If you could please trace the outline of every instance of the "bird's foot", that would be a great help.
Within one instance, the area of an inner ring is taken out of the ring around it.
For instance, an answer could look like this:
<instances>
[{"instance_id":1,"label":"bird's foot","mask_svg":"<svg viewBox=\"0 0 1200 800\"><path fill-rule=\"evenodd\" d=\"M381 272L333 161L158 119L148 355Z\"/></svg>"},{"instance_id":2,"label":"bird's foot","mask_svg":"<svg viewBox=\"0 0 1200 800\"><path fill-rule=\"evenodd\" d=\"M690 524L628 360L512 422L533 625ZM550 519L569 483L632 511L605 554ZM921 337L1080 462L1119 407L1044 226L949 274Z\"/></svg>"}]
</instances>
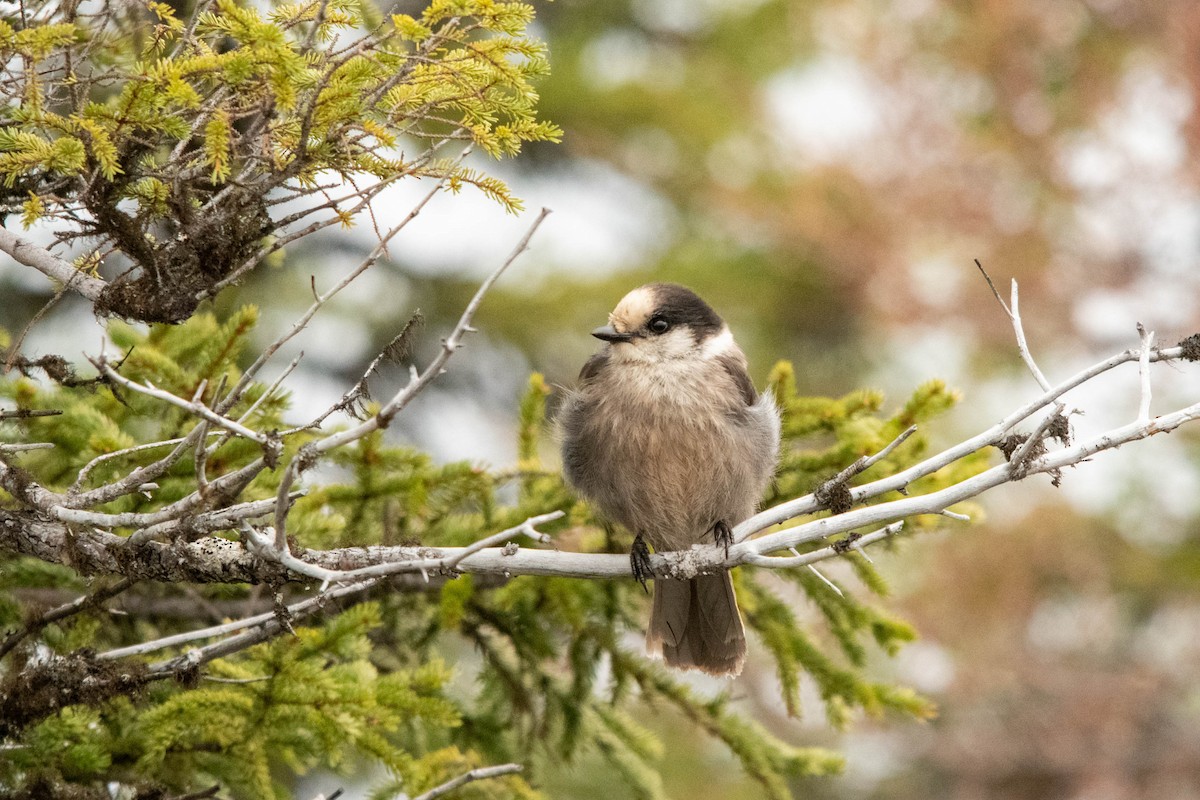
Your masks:
<instances>
[{"instance_id":1,"label":"bird's foot","mask_svg":"<svg viewBox=\"0 0 1200 800\"><path fill-rule=\"evenodd\" d=\"M718 547L723 547L724 551L725 557L728 558L730 546L734 543L732 531L728 524L723 520L718 520L713 527L713 532L715 543Z\"/></svg>"},{"instance_id":2,"label":"bird's foot","mask_svg":"<svg viewBox=\"0 0 1200 800\"><path fill-rule=\"evenodd\" d=\"M630 553L630 558L633 577L640 582L644 590L648 593L647 579L654 577L650 559L649 550L640 532L635 538Z\"/></svg>"}]
</instances>

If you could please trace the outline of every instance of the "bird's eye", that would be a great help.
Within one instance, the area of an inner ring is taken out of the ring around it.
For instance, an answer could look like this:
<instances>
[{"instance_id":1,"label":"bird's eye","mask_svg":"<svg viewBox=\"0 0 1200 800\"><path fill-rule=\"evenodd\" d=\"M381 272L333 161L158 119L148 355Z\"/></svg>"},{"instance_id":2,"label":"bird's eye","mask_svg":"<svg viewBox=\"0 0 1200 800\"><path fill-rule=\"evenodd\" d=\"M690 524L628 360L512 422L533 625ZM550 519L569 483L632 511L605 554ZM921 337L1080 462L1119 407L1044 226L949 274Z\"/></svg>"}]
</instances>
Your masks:
<instances>
[{"instance_id":1,"label":"bird's eye","mask_svg":"<svg viewBox=\"0 0 1200 800\"><path fill-rule=\"evenodd\" d=\"M665 333L670 328L670 324L664 317L654 317L649 321L648 326L649 331L657 335Z\"/></svg>"}]
</instances>

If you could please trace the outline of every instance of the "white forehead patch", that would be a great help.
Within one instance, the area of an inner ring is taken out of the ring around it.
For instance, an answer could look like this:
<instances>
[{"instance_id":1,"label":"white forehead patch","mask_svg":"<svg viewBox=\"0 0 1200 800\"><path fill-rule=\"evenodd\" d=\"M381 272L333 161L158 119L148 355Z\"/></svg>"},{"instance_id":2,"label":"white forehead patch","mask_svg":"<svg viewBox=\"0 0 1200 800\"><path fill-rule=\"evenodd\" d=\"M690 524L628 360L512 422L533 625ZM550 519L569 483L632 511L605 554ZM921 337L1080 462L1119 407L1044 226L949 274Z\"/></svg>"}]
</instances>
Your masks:
<instances>
[{"instance_id":1,"label":"white forehead patch","mask_svg":"<svg viewBox=\"0 0 1200 800\"><path fill-rule=\"evenodd\" d=\"M610 324L619 332L625 333L640 328L655 309L656 299L653 291L650 287L642 286L628 293L618 304L609 317Z\"/></svg>"},{"instance_id":2,"label":"white forehead patch","mask_svg":"<svg viewBox=\"0 0 1200 800\"><path fill-rule=\"evenodd\" d=\"M728 326L722 326L720 332L704 341L701 351L702 357L708 359L720 357L728 354L737 349L731 332Z\"/></svg>"}]
</instances>

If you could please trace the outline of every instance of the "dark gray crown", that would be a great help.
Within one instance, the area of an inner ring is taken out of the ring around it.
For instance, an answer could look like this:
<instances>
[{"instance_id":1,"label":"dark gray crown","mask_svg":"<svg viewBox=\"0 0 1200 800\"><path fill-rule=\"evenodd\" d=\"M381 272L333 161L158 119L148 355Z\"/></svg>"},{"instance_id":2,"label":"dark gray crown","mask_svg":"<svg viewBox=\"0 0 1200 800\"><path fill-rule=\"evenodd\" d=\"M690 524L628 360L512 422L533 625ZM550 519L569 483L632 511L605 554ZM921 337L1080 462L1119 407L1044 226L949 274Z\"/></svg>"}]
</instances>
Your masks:
<instances>
[{"instance_id":1,"label":"dark gray crown","mask_svg":"<svg viewBox=\"0 0 1200 800\"><path fill-rule=\"evenodd\" d=\"M724 324L722 319L708 304L689 288L673 283L657 283L649 285L655 296L655 307L654 316L661 316L674 326L688 326L693 330L697 339L702 340L719 332Z\"/></svg>"}]
</instances>

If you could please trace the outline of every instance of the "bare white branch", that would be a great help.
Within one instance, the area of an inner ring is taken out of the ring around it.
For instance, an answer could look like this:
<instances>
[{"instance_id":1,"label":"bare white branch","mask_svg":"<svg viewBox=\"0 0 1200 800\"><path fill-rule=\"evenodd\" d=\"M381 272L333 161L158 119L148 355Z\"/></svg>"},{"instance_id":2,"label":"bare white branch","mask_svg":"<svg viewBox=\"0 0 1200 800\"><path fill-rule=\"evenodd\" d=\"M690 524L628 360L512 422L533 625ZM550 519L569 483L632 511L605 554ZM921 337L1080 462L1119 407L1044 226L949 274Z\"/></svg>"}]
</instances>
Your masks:
<instances>
[{"instance_id":1,"label":"bare white branch","mask_svg":"<svg viewBox=\"0 0 1200 800\"><path fill-rule=\"evenodd\" d=\"M997 443L1016 426L1040 410L1049 406L1069 391L1121 365L1139 359L1140 351L1126 350L1079 372L1013 412L996 424L976 435L900 472L851 489L852 502L858 503L887 493L904 489L912 482L931 474L982 448ZM733 533L734 539L739 542L754 534L791 519L820 510L822 506L812 493L762 511L735 527ZM1149 357L1151 361L1180 359L1183 351L1181 347L1154 350Z\"/></svg>"},{"instance_id":2,"label":"bare white branch","mask_svg":"<svg viewBox=\"0 0 1200 800\"><path fill-rule=\"evenodd\" d=\"M408 572L451 571L474 554L519 535L544 543L551 541L549 536L536 530L536 526L556 520L563 516L563 511L556 511L526 519L518 525L491 535L463 548L445 548L446 556L409 558L348 570L330 569L309 563L291 554L286 539L280 542L275 531L271 536L257 531L246 522L240 528L250 550L263 557L277 561L292 572L329 583L344 583Z\"/></svg>"},{"instance_id":3,"label":"bare white branch","mask_svg":"<svg viewBox=\"0 0 1200 800\"><path fill-rule=\"evenodd\" d=\"M93 302L99 299L102 292L107 286L105 281L85 274L69 262L56 256L48 250L33 243L0 226L0 250L6 253L19 263L39 271Z\"/></svg>"},{"instance_id":4,"label":"bare white branch","mask_svg":"<svg viewBox=\"0 0 1200 800\"><path fill-rule=\"evenodd\" d=\"M201 420L198 426L201 430L197 438L197 443L194 449L194 470L198 493L202 498L208 496L210 489L207 474L208 451L203 444L207 437L208 425L207 420Z\"/></svg>"},{"instance_id":5,"label":"bare white branch","mask_svg":"<svg viewBox=\"0 0 1200 800\"><path fill-rule=\"evenodd\" d=\"M189 526L199 532L211 532L234 529L245 521L263 518L273 513L277 501L272 498L246 502L197 515L190 519ZM131 546L162 537L168 537L179 529L180 525L176 519L169 519L146 525L138 530L126 540ZM293 502L304 494L298 490L289 496L289 501ZM210 491L214 483L209 483Z\"/></svg>"},{"instance_id":6,"label":"bare white branch","mask_svg":"<svg viewBox=\"0 0 1200 800\"><path fill-rule=\"evenodd\" d=\"M48 449L53 449L56 445L46 442L34 443L0 444L0 453L16 453Z\"/></svg>"},{"instance_id":7,"label":"bare white branch","mask_svg":"<svg viewBox=\"0 0 1200 800\"><path fill-rule=\"evenodd\" d=\"M901 520L880 529L864 535L855 535L820 549L790 557L772 557L756 553L749 554L746 558L745 563L756 566L775 568L788 568L800 566L808 566L812 569L812 564L844 553L852 547L859 548L887 538L900 532L905 525Z\"/></svg>"},{"instance_id":8,"label":"bare white branch","mask_svg":"<svg viewBox=\"0 0 1200 800\"><path fill-rule=\"evenodd\" d=\"M1037 365L1028 347L1019 311L1019 293L1017 280L1013 279L1011 285L1011 305L1009 309L1009 315L1012 322L1020 354L1029 369L1040 387L1045 391L1051 390L1051 385Z\"/></svg>"},{"instance_id":9,"label":"bare white branch","mask_svg":"<svg viewBox=\"0 0 1200 800\"><path fill-rule=\"evenodd\" d=\"M811 563L806 565L810 571L833 591L840 596L844 596L843 590L834 583L821 572ZM802 555L792 547L790 551L798 556Z\"/></svg>"},{"instance_id":10,"label":"bare white branch","mask_svg":"<svg viewBox=\"0 0 1200 800\"><path fill-rule=\"evenodd\" d=\"M1141 341L1141 348L1139 354L1140 398L1138 416L1139 422L1145 423L1149 421L1151 400L1151 384L1149 370L1150 356L1155 335L1155 331L1148 331L1139 321L1137 328Z\"/></svg>"},{"instance_id":11,"label":"bare white branch","mask_svg":"<svg viewBox=\"0 0 1200 800\"><path fill-rule=\"evenodd\" d=\"M149 383L138 383L122 376L110 366L104 356L91 360L94 366L111 381L131 391L145 395L185 410L225 430L248 439L268 448L279 448L278 443L273 441L267 436L251 429L214 411L197 399L190 401L158 388Z\"/></svg>"},{"instance_id":12,"label":"bare white branch","mask_svg":"<svg viewBox=\"0 0 1200 800\"><path fill-rule=\"evenodd\" d=\"M501 765L474 769L411 799L415 800L434 800L472 782L498 777L519 772L523 769L520 764L512 763Z\"/></svg>"},{"instance_id":13,"label":"bare white branch","mask_svg":"<svg viewBox=\"0 0 1200 800\"><path fill-rule=\"evenodd\" d=\"M834 476L826 481L814 492L801 498L778 505L751 518L756 519L765 514L788 514L757 528L751 528L744 523L734 528L733 535L734 542L739 542L765 528L794 517L820 510L824 505L818 498L826 488L832 485L845 482L868 469L885 458L918 430L917 425L912 425L874 455L861 457Z\"/></svg>"},{"instance_id":14,"label":"bare white branch","mask_svg":"<svg viewBox=\"0 0 1200 800\"><path fill-rule=\"evenodd\" d=\"M68 495L77 494L95 468L101 464L114 459L138 453L170 446L186 445L179 452L186 450L191 440L191 436L138 445L99 455L82 468L72 485L68 490ZM89 497L87 504L92 505L98 504Z\"/></svg>"},{"instance_id":15,"label":"bare white branch","mask_svg":"<svg viewBox=\"0 0 1200 800\"><path fill-rule=\"evenodd\" d=\"M1008 460L1013 465L1015 470L1020 470L1036 447L1043 442L1049 428L1062 413L1064 408L1063 404L1059 403L1054 406L1053 411L1044 418L1032 434L1016 449Z\"/></svg>"},{"instance_id":16,"label":"bare white branch","mask_svg":"<svg viewBox=\"0 0 1200 800\"><path fill-rule=\"evenodd\" d=\"M978 259L974 262L986 281L995 298L1011 321L1016 339L1020 355L1041 388L1045 391L1049 391L1051 387L1049 383L1035 361L1028 346L1019 311L1019 293L1017 281L1013 279L1011 283L1011 305L1005 303L995 286L991 278Z\"/></svg>"},{"instance_id":17,"label":"bare white branch","mask_svg":"<svg viewBox=\"0 0 1200 800\"><path fill-rule=\"evenodd\" d=\"M295 357L276 379L246 410L237 420L240 424L245 424L258 408L265 402L272 397L282 384L296 368L304 355L303 350Z\"/></svg>"},{"instance_id":18,"label":"bare white branch","mask_svg":"<svg viewBox=\"0 0 1200 800\"><path fill-rule=\"evenodd\" d=\"M270 611L230 622L192 631L188 631L104 652L97 655L97 660L112 660L145 654L202 640L224 636L269 623L277 618L276 611ZM287 614L300 617L317 606L356 593L365 591L373 586L375 582L364 582L343 587L299 601L287 607Z\"/></svg>"}]
</instances>

